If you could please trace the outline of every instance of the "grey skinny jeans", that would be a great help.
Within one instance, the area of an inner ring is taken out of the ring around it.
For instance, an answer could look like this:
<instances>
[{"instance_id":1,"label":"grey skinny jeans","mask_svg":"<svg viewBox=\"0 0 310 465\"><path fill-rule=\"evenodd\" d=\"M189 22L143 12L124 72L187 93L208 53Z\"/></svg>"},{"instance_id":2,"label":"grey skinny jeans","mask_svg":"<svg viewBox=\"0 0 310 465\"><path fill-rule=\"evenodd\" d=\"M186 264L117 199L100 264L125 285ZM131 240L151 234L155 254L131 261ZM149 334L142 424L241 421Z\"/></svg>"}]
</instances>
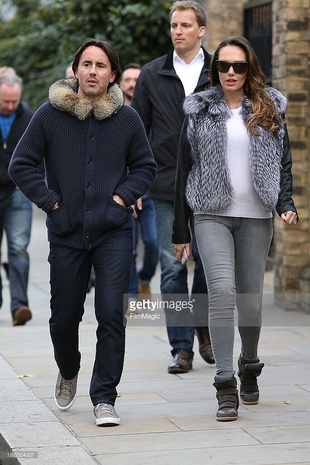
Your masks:
<instances>
[{"instance_id":1,"label":"grey skinny jeans","mask_svg":"<svg viewBox=\"0 0 310 465\"><path fill-rule=\"evenodd\" d=\"M241 218L212 215L195 215L194 219L196 239L207 282L209 301L209 328L216 364L216 375L223 377L230 377L235 373L233 367L234 327L234 313L236 306L238 311L238 327L241 340L241 355L248 360L256 360L262 320L262 302L265 267L273 232L272 218L268 219L261 219Z\"/></svg>"}]
</instances>

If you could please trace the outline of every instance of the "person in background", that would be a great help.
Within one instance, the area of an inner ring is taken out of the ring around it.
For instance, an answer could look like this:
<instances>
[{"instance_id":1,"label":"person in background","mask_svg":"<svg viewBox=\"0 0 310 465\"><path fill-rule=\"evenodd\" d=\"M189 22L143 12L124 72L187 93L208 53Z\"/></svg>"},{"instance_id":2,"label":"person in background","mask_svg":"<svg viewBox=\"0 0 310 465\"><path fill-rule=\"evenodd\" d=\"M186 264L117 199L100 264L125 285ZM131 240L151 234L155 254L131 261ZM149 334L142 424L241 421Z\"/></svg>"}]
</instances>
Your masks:
<instances>
[{"instance_id":1,"label":"person in background","mask_svg":"<svg viewBox=\"0 0 310 465\"><path fill-rule=\"evenodd\" d=\"M241 348L238 363L241 401L247 405L257 404L259 399L257 379L264 365L258 357L258 347L262 321L262 302L265 268L273 231L272 214L274 208L287 225L297 224L298 218L292 197L291 151L285 119L287 100L278 90L267 86L259 61L249 41L243 37L231 37L220 43L213 56L210 71L212 87L208 90L189 97L185 100L184 109L187 116L181 135L175 197L175 218L173 239L176 257L180 261L184 250L190 255L190 232L187 225L190 211L194 212L195 233L200 255L202 259L207 282L209 299L209 325L216 365L215 385L218 402L217 421L237 420L238 414L239 398L233 363L234 333L234 309L238 309L238 325L241 341Z\"/></svg>"},{"instance_id":2,"label":"person in background","mask_svg":"<svg viewBox=\"0 0 310 465\"><path fill-rule=\"evenodd\" d=\"M56 363L59 369L54 396L57 407L61 410L68 410L76 400L77 381L80 368L81 354L79 350L79 325L82 320L91 266L95 271L95 313L97 321L97 340L95 360L90 385L90 394L97 426L114 426L120 424L120 419L114 407L123 367L125 344L125 325L124 316L127 306L125 300L128 290L132 258L132 204L149 189L156 175L156 164L141 120L133 109L123 104L123 95L117 84L121 75L118 54L105 40L87 38L76 52L72 66L76 79L63 79L54 83L49 90L49 100L37 110L15 151L11 161L9 171L12 178L26 195L47 214L46 224L48 229L51 297L51 316L49 322ZM38 167L44 158L46 166L46 183L39 174Z\"/></svg>"},{"instance_id":3,"label":"person in background","mask_svg":"<svg viewBox=\"0 0 310 465\"><path fill-rule=\"evenodd\" d=\"M65 73L65 77L68 79L75 78L74 71L73 73L72 65L73 63L71 62L66 68Z\"/></svg>"},{"instance_id":4,"label":"person in background","mask_svg":"<svg viewBox=\"0 0 310 465\"><path fill-rule=\"evenodd\" d=\"M173 48L167 55L158 58L143 66L135 88L132 105L139 113L145 126L158 167L157 178L150 191L150 196L154 202L161 271L161 281L160 286L163 299L188 301L187 267L182 265L175 257L171 240L174 212L174 190L178 143L184 117L182 105L186 95L206 89L209 85L208 69L210 62L210 56L201 46L206 27L207 18L204 9L195 1L177 1L172 4L170 11L170 32ZM173 358L168 367L168 372L174 374L187 372L192 369L194 336L194 325L199 342L199 351L205 361L211 365L214 361L207 323L207 300L205 279L199 255L194 253L195 266L191 300L195 301L193 322L190 312L183 308L182 312L166 311L166 322L169 341L172 348L171 353Z\"/></svg>"},{"instance_id":5,"label":"person in background","mask_svg":"<svg viewBox=\"0 0 310 465\"><path fill-rule=\"evenodd\" d=\"M1 67L0 68L0 74L6 74L11 73L16 75L17 74L14 68L9 66L3 66Z\"/></svg>"},{"instance_id":6,"label":"person in background","mask_svg":"<svg viewBox=\"0 0 310 465\"><path fill-rule=\"evenodd\" d=\"M124 99L124 105L131 105L135 87L136 83L141 71L141 64L132 62L125 65L123 69L121 78L120 83L120 87L123 93Z\"/></svg>"},{"instance_id":7,"label":"person in background","mask_svg":"<svg viewBox=\"0 0 310 465\"><path fill-rule=\"evenodd\" d=\"M3 74L11 73L16 74L15 68L7 66L3 66L1 67L0 68L0 75ZM1 248L0 251L0 264L2 263L3 268L5 272L7 279L9 279L9 270L8 263L6 262L2 262L1 257ZM1 270L0 273L0 309L2 306L3 302L2 289L3 289L2 285L2 281ZM1 247L3 235L3 228L0 232L0 247Z\"/></svg>"},{"instance_id":8,"label":"person in background","mask_svg":"<svg viewBox=\"0 0 310 465\"><path fill-rule=\"evenodd\" d=\"M0 73L0 223L1 239L3 230L6 234L8 249L8 268L10 295L11 300L10 304L13 326L23 325L32 318L32 313L29 307L28 298L28 282L30 261L27 249L30 242L32 221L32 205L30 201L16 186L9 175L8 168L13 152L31 119L33 113L28 106L21 102L23 86L22 80L11 67L4 67Z\"/></svg>"},{"instance_id":9,"label":"person in background","mask_svg":"<svg viewBox=\"0 0 310 465\"><path fill-rule=\"evenodd\" d=\"M159 254L155 218L155 214L153 202L149 195L145 194L142 198L137 200L135 207L135 214L133 217L133 257L130 282L129 291L129 300L137 300L139 295L141 299L151 297L150 282L155 273ZM137 63L129 63L124 66L121 79L119 84L124 96L124 104L131 105L134 89L141 70L141 65ZM144 248L142 267L138 272L137 267L137 261L139 236L141 236Z\"/></svg>"}]
</instances>

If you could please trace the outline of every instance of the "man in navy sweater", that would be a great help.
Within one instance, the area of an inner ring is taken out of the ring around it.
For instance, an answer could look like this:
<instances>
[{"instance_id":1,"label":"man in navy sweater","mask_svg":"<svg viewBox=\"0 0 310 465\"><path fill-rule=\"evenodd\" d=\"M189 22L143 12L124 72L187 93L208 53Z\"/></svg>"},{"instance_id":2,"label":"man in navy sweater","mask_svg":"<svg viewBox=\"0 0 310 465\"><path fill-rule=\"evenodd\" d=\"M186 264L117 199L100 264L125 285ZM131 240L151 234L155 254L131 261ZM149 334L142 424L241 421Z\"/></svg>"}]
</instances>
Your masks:
<instances>
[{"instance_id":1,"label":"man in navy sweater","mask_svg":"<svg viewBox=\"0 0 310 465\"><path fill-rule=\"evenodd\" d=\"M78 345L78 332L84 309L84 304L91 267L95 269L95 312L98 324L96 354L90 388L90 394L98 427L119 425L120 419L114 408L117 392L116 388L121 378L124 358L125 336L124 313L127 308L127 299L132 257L132 204L150 188L156 175L156 166L142 122L134 109L123 104L123 94L116 84L121 76L118 56L107 42L98 39L86 39L76 53L72 67L76 78L57 81L50 87L49 100L38 109L14 153L9 170L11 176L19 187L36 205L47 213L46 223L50 245L49 261L50 265L51 303L50 331L54 349L55 359L59 369L55 392L56 405L62 410L70 409L75 399L81 354ZM47 185L38 172L38 166L45 159Z\"/></svg>"}]
</instances>

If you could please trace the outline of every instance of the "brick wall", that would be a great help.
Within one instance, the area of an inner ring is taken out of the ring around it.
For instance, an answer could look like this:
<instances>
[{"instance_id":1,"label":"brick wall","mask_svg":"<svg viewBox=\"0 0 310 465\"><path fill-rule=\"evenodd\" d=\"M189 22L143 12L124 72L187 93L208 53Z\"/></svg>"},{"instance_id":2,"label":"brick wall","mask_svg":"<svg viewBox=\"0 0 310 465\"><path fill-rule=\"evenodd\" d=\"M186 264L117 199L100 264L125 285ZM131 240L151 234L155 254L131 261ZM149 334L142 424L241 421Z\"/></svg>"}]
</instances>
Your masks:
<instances>
[{"instance_id":1,"label":"brick wall","mask_svg":"<svg viewBox=\"0 0 310 465\"><path fill-rule=\"evenodd\" d=\"M307 278L307 270L310 266L309 216L310 198L309 179L310 173L309 157L310 147L310 87L309 83L310 61L310 0L273 0L273 85L284 93L288 99L287 121L292 150L293 164L294 189L293 194L300 218L300 224L294 227L289 227L283 224L279 218L275 219L275 289L277 302L289 310L297 310L310 311L310 282Z\"/></svg>"}]
</instances>

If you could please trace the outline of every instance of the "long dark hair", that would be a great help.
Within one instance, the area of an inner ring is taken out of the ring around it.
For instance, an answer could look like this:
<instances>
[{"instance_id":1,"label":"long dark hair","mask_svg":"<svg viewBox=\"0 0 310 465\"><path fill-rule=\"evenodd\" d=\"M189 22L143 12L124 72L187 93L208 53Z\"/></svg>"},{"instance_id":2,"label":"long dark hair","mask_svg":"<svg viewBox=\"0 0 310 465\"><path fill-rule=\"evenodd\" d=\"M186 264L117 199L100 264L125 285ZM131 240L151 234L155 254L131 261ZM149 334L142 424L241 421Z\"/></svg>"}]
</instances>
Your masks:
<instances>
[{"instance_id":1,"label":"long dark hair","mask_svg":"<svg viewBox=\"0 0 310 465\"><path fill-rule=\"evenodd\" d=\"M216 62L218 59L220 50L227 46L232 45L240 47L244 52L248 63L248 67L244 89L245 94L250 100L252 104L253 113L247 122L247 127L253 134L257 135L257 131L254 126L258 126L275 133L279 128L283 121L269 95L266 91L266 77L263 72L257 56L251 44L245 37L238 36L229 37L220 43L213 55L211 62L210 72L211 86L220 85L219 74L216 68Z\"/></svg>"},{"instance_id":2,"label":"long dark hair","mask_svg":"<svg viewBox=\"0 0 310 465\"><path fill-rule=\"evenodd\" d=\"M116 52L109 43L101 39L87 38L76 52L72 65L72 69L75 75L77 70L81 56L85 49L91 46L95 46L101 48L105 53L107 55L110 62L112 71L116 71L116 76L113 83L109 83L108 87L112 86L114 83L118 83L120 79L121 75L121 71L118 54Z\"/></svg>"}]
</instances>

